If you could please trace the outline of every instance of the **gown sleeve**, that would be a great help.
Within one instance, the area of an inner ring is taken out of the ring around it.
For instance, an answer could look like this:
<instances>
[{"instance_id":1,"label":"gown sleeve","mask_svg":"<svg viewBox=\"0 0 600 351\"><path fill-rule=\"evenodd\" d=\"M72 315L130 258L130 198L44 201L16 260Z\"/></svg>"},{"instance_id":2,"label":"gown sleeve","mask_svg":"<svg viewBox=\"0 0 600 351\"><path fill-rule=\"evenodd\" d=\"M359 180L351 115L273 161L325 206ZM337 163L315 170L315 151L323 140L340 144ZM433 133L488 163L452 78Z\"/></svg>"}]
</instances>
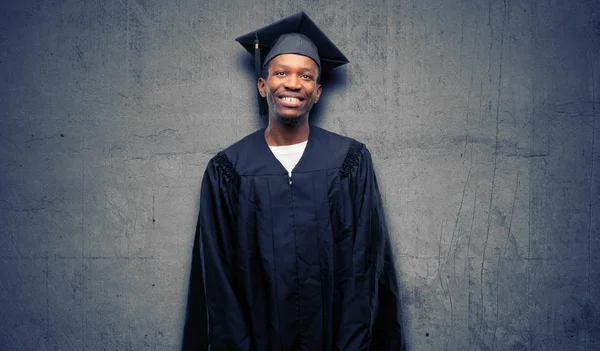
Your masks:
<instances>
[{"instance_id":1,"label":"gown sleeve","mask_svg":"<svg viewBox=\"0 0 600 351\"><path fill-rule=\"evenodd\" d=\"M346 281L342 293L343 303L341 324L336 345L339 350L397 351L405 349L401 326L400 301L395 265L380 194L370 154L364 144L354 142L348 155L352 171L348 173L354 221L353 225L352 272L351 278Z\"/></svg>"},{"instance_id":2,"label":"gown sleeve","mask_svg":"<svg viewBox=\"0 0 600 351\"><path fill-rule=\"evenodd\" d=\"M201 269L196 269L202 274L205 300L208 349L212 351L225 350L252 350L247 322L248 318L248 311L241 303L236 267L235 242L236 225L235 216L239 179L233 167L224 154L220 153L209 162L202 181L199 217L198 221L197 238ZM207 348L197 348L202 351Z\"/></svg>"}]
</instances>

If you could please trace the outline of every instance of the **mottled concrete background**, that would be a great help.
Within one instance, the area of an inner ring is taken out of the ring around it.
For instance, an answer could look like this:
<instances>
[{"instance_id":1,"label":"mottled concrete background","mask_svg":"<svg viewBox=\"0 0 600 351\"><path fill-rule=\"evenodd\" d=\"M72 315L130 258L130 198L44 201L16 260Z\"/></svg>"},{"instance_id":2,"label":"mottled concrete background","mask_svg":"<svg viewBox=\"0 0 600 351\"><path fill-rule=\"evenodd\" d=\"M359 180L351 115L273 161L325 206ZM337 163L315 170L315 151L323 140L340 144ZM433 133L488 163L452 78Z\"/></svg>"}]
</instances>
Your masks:
<instances>
[{"instance_id":1,"label":"mottled concrete background","mask_svg":"<svg viewBox=\"0 0 600 351\"><path fill-rule=\"evenodd\" d=\"M397 254L408 343L411 350L600 350L600 151L600 4L595 1L519 1L435 0L323 2L305 0L286 5L278 1L117 0L101 1L2 1L0 5L0 350L177 350L181 344L191 254L202 174L209 157L259 126L252 74L246 68L249 57L233 38L303 9L346 54L352 63L337 71L337 83L325 87L317 124L367 143L374 157Z\"/></svg>"}]
</instances>

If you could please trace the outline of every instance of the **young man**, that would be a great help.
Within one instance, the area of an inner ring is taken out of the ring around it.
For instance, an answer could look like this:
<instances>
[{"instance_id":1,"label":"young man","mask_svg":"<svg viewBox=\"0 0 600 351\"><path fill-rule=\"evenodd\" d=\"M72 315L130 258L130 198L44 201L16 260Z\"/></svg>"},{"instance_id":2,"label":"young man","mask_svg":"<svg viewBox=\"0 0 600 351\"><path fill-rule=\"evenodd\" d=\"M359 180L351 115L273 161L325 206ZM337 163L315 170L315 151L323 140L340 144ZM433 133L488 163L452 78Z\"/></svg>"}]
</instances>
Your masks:
<instances>
[{"instance_id":1,"label":"young man","mask_svg":"<svg viewBox=\"0 0 600 351\"><path fill-rule=\"evenodd\" d=\"M323 70L347 63L346 59L303 12L236 39L250 50L269 49L260 68L264 74L258 80L258 91L268 105L268 126L246 137L216 155L209 163L203 178L197 238L203 273L203 289L198 289L198 277L192 272L191 301L206 298L205 312L200 305L189 311L185 333L197 332L199 322L206 323L209 350L401 350L402 346L398 291L394 265L379 192L370 154L365 145L354 140L309 125L309 112L321 95L320 77ZM197 317L206 312L207 321Z\"/></svg>"}]
</instances>

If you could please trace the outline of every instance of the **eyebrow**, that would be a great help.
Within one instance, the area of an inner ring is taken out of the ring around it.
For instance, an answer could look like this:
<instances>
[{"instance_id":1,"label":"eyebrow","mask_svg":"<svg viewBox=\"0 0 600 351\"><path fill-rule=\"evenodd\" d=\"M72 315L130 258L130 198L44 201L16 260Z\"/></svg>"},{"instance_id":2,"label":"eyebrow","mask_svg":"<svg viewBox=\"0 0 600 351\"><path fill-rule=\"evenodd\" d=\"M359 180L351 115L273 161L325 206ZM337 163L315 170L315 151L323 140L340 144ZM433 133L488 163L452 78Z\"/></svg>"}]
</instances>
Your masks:
<instances>
[{"instance_id":1,"label":"eyebrow","mask_svg":"<svg viewBox=\"0 0 600 351\"><path fill-rule=\"evenodd\" d=\"M289 66L282 64L277 64L273 66L273 69L280 68L286 69L290 69L290 66ZM312 72L316 74L316 69L312 68L311 68L305 67L307 68L301 68L300 70L304 72L308 71Z\"/></svg>"}]
</instances>

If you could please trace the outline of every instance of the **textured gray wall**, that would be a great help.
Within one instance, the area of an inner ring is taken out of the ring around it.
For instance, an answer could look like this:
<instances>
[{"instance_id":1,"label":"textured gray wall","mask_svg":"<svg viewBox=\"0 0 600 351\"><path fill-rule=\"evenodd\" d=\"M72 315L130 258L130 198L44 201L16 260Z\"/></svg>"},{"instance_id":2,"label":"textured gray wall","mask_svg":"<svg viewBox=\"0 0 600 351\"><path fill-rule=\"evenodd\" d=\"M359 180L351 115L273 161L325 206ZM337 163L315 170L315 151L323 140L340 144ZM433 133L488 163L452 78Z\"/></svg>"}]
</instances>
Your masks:
<instances>
[{"instance_id":1,"label":"textured gray wall","mask_svg":"<svg viewBox=\"0 0 600 351\"><path fill-rule=\"evenodd\" d=\"M177 350L181 344L191 253L202 173L209 157L259 126L252 75L246 68L249 56L234 40L235 36L304 9L352 61L338 72L339 82L324 89L324 100L318 104L318 125L366 142L374 157L397 254L408 343L413 350L600 350L600 219L600 127L600 5L594 1L519 1L433 0L328 2L298 1L284 6L278 1L121 0L117 1L2 1L0 8L0 350Z\"/></svg>"}]
</instances>

